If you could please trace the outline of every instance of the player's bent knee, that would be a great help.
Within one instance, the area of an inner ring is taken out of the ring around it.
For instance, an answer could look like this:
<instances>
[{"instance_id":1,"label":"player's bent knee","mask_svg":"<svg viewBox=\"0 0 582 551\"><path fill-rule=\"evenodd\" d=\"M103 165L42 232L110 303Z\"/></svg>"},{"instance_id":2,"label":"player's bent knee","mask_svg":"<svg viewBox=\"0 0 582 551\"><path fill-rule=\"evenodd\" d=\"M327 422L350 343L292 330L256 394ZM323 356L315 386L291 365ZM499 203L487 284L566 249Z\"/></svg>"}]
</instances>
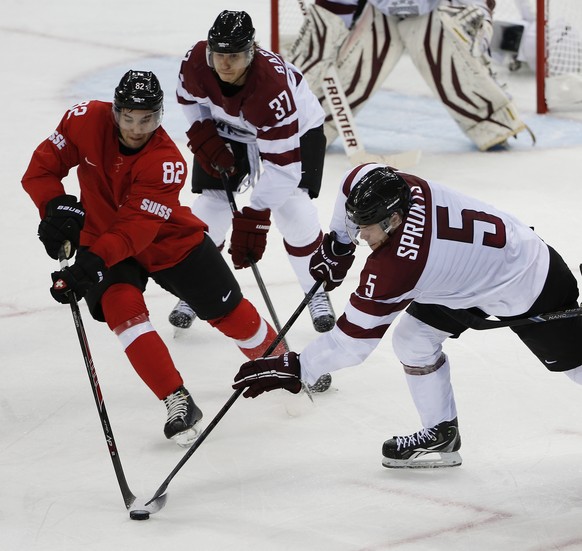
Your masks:
<instances>
[{"instance_id":1,"label":"player's bent knee","mask_svg":"<svg viewBox=\"0 0 582 551\"><path fill-rule=\"evenodd\" d=\"M149 313L144 300L141 290L132 285L123 283L113 285L106 290L101 298L101 304L106 322L111 330L114 331L122 324L134 318L142 316L148 317Z\"/></svg>"},{"instance_id":2,"label":"player's bent knee","mask_svg":"<svg viewBox=\"0 0 582 551\"><path fill-rule=\"evenodd\" d=\"M261 318L256 309L247 299L243 298L239 304L228 314L219 318L208 320L209 324L217 329L227 336L238 341L245 341L255 336L261 327Z\"/></svg>"}]
</instances>

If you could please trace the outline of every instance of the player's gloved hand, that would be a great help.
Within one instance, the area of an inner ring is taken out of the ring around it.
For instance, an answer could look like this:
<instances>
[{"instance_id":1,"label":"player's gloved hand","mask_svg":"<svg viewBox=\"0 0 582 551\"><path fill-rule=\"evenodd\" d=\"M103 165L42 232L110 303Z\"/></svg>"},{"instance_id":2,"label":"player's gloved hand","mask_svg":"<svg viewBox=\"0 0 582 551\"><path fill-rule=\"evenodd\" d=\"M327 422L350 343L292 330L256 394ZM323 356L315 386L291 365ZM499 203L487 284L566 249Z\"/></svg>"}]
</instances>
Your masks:
<instances>
[{"instance_id":1,"label":"player's gloved hand","mask_svg":"<svg viewBox=\"0 0 582 551\"><path fill-rule=\"evenodd\" d=\"M220 178L220 171L225 171L228 173L233 173L235 169L235 158L229 146L225 140L219 136L214 121L210 119L202 121L196 121L186 133L189 139L188 146L197 160L208 174L216 178Z\"/></svg>"},{"instance_id":2,"label":"player's gloved hand","mask_svg":"<svg viewBox=\"0 0 582 551\"><path fill-rule=\"evenodd\" d=\"M59 271L53 272L51 276L53 284L50 290L52 296L59 303L66 304L70 302L70 293L73 292L77 300L83 298L91 286L98 283L103 280L104 274L106 269L104 261L98 256L84 249L77 253L76 260L74 264Z\"/></svg>"},{"instance_id":3,"label":"player's gloved hand","mask_svg":"<svg viewBox=\"0 0 582 551\"><path fill-rule=\"evenodd\" d=\"M310 275L317 281L323 281L323 286L326 291L331 291L341 284L354 261L354 252L356 247L353 243L345 244L337 241L335 231L325 235L319 247L312 256L310 260Z\"/></svg>"},{"instance_id":4,"label":"player's gloved hand","mask_svg":"<svg viewBox=\"0 0 582 551\"><path fill-rule=\"evenodd\" d=\"M265 392L277 389L284 389L295 394L299 393L302 387L300 376L301 372L299 355L294 352L287 352L282 355L259 359L244 363L235 377L234 389L247 389L242 395L247 398L254 398Z\"/></svg>"},{"instance_id":5,"label":"player's gloved hand","mask_svg":"<svg viewBox=\"0 0 582 551\"><path fill-rule=\"evenodd\" d=\"M266 209L261 211L253 209L249 207L244 207L241 212L238 211L234 213L230 247L228 251L231 255L235 269L245 268L250 266L250 260L258 262L262 257L266 247L267 235L270 225L270 209Z\"/></svg>"},{"instance_id":6,"label":"player's gloved hand","mask_svg":"<svg viewBox=\"0 0 582 551\"><path fill-rule=\"evenodd\" d=\"M63 243L67 241L71 244L70 251L67 258L71 258L79 244L81 230L83 227L85 216L85 212L82 205L75 196L64 194L51 199L46 205L44 217L41 221L38 228L38 236L45 248L49 256L54 259L58 259L58 253Z\"/></svg>"}]
</instances>

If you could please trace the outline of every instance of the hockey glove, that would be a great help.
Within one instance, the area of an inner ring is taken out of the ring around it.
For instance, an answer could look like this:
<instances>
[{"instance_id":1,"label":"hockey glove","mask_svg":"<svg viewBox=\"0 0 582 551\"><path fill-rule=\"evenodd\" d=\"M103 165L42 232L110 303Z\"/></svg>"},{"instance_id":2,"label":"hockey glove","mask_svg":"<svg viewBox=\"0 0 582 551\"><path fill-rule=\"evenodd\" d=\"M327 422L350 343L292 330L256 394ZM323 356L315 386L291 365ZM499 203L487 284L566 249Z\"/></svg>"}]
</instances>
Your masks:
<instances>
[{"instance_id":1,"label":"hockey glove","mask_svg":"<svg viewBox=\"0 0 582 551\"><path fill-rule=\"evenodd\" d=\"M347 273L354 261L354 252L356 247L353 243L345 244L337 241L335 232L324 235L322 242L310 259L310 275L317 281L323 281L323 286L326 291L330 291L341 285Z\"/></svg>"},{"instance_id":2,"label":"hockey glove","mask_svg":"<svg viewBox=\"0 0 582 551\"><path fill-rule=\"evenodd\" d=\"M67 258L71 258L79 244L81 230L84 224L85 212L82 205L75 196L65 194L54 198L47 203L45 210L45 214L38 227L38 236L45 248L49 256L54 259L58 259L58 254L61 247L66 240L71 244L70 252Z\"/></svg>"},{"instance_id":3,"label":"hockey glove","mask_svg":"<svg viewBox=\"0 0 582 551\"><path fill-rule=\"evenodd\" d=\"M251 260L258 262L262 257L266 247L267 235L270 225L270 209L266 209L261 211L253 209L249 207L244 207L241 212L235 212L233 216L233 222L230 247L228 251L231 255L235 269L239 269L249 267Z\"/></svg>"},{"instance_id":4,"label":"hockey glove","mask_svg":"<svg viewBox=\"0 0 582 551\"><path fill-rule=\"evenodd\" d=\"M77 300L83 298L91 286L102 281L106 269L104 261L98 256L86 250L80 250L77 254L75 263L69 267L51 274L53 284L50 290L52 296L59 303L66 304L70 302L70 293L73 292Z\"/></svg>"},{"instance_id":5,"label":"hockey glove","mask_svg":"<svg viewBox=\"0 0 582 551\"><path fill-rule=\"evenodd\" d=\"M231 150L225 140L219 136L214 121L210 119L202 121L196 121L186 133L189 139L188 146L201 166L207 173L216 178L220 178L220 171L225 171L228 173L234 173L235 158Z\"/></svg>"},{"instance_id":6,"label":"hockey glove","mask_svg":"<svg viewBox=\"0 0 582 551\"><path fill-rule=\"evenodd\" d=\"M302 387L300 376L301 370L300 366L299 355L294 352L288 352L282 355L264 358L244 363L235 377L234 389L247 389L242 395L247 398L254 398L265 392L277 389L284 389L295 394L299 393Z\"/></svg>"}]
</instances>

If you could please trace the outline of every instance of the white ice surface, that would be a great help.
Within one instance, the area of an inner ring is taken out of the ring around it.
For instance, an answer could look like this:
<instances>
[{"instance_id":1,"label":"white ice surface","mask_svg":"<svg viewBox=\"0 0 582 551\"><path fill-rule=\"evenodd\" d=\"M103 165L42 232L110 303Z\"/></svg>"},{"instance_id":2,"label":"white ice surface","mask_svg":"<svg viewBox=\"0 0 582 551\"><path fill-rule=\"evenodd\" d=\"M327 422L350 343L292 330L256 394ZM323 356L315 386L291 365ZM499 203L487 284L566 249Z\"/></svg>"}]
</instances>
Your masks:
<instances>
[{"instance_id":1,"label":"white ice surface","mask_svg":"<svg viewBox=\"0 0 582 551\"><path fill-rule=\"evenodd\" d=\"M269 46L267 0L206 3L170 0L166 2L42 0L3 0L0 9L0 102L4 112L0 138L0 168L5 195L0 222L0 353L0 549L8 551L170 550L174 549L278 551L488 550L582 550L582 389L562 375L547 372L509 330L475 331L447 344L458 405L464 464L459 468L428 471L390 471L381 466L381 444L386 438L420 429L401 369L392 352L389 336L363 366L336 373L332 391L310 404L306 398L276 392L253 401L239 399L170 484L166 507L146 522L131 522L123 504L100 426L69 309L54 302L48 292L50 272L56 268L36 238L37 212L19 182L35 146L51 132L68 106L83 99L109 99L121 75L130 68L158 71L167 96L165 125L185 153L184 126L173 93L179 61L192 44L203 37L221 9L246 9L253 16L261 43ZM533 79L529 74L506 75L520 112L539 138L534 148L523 135L508 152L478 153L460 132L404 58L377 97L356 118L369 151L388 152L420 148L425 152L415 172L480 197L520 216L560 251L579 279L582 125L580 113L561 111L542 117L534 113ZM142 501L150 497L185 453L163 438L164 408L136 376L108 328L92 320L81 305L90 346L129 487ZM174 339L166 317L176 300L151 283L146 295L152 318L209 422L232 394L231 381L243 359L237 348L200 321L182 339ZM284 255L280 237L274 228L260 269L282 324L303 298ZM324 228L329 219L339 178L349 165L338 144L332 144L326 162L323 191L318 203ZM316 335L305 312L289 332L288 342L298 352ZM340 314L363 261L362 250L348 279L331 297ZM237 273L245 294L268 316L250 271ZM192 196L186 188L182 199L189 204ZM74 175L66 183L75 193Z\"/></svg>"}]
</instances>

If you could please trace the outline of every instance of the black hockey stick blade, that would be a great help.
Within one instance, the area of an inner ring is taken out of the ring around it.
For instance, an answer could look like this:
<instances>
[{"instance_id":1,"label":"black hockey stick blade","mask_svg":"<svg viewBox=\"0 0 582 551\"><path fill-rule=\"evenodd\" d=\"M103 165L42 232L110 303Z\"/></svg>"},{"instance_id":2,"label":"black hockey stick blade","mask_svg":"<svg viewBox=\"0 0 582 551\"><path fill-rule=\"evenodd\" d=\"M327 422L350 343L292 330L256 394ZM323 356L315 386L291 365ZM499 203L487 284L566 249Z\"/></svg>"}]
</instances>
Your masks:
<instances>
[{"instance_id":1,"label":"black hockey stick blade","mask_svg":"<svg viewBox=\"0 0 582 551\"><path fill-rule=\"evenodd\" d=\"M172 471L160 486L151 499L145 505L147 506L165 496L165 493L171 481L211 432L244 391L242 388L236 390L187 451ZM264 353L262 357L267 357L273 352L309 302L322 283L321 281L317 281L312 287L286 323Z\"/></svg>"},{"instance_id":2,"label":"black hockey stick blade","mask_svg":"<svg viewBox=\"0 0 582 551\"><path fill-rule=\"evenodd\" d=\"M578 307L571 309L547 313L524 318L512 319L492 319L482 318L466 310L455 310L453 314L447 312L449 315L469 328L477 330L483 330L507 327L513 327L566 319L582 316L582 307Z\"/></svg>"}]
</instances>

